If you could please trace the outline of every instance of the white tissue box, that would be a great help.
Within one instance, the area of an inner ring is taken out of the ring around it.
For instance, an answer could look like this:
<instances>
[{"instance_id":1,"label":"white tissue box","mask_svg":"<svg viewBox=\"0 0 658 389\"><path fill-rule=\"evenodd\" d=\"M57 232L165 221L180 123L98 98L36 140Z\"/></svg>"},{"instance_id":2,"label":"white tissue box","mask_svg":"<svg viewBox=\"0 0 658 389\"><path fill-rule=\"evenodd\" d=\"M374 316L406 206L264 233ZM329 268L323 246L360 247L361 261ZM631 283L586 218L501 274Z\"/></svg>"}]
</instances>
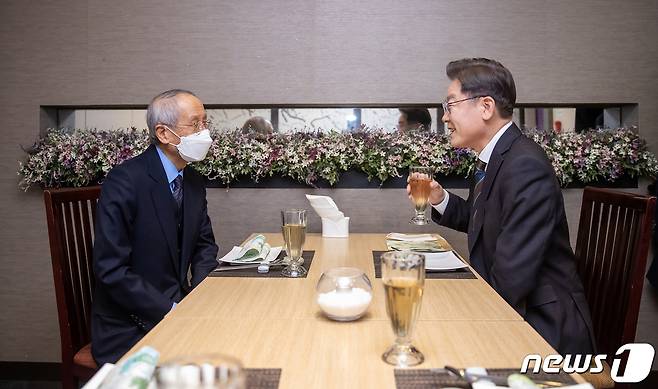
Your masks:
<instances>
[{"instance_id":1,"label":"white tissue box","mask_svg":"<svg viewBox=\"0 0 658 389\"><path fill-rule=\"evenodd\" d=\"M326 218L322 218L322 237L339 238L344 238L348 237L349 233L349 217L345 217L336 221Z\"/></svg>"}]
</instances>

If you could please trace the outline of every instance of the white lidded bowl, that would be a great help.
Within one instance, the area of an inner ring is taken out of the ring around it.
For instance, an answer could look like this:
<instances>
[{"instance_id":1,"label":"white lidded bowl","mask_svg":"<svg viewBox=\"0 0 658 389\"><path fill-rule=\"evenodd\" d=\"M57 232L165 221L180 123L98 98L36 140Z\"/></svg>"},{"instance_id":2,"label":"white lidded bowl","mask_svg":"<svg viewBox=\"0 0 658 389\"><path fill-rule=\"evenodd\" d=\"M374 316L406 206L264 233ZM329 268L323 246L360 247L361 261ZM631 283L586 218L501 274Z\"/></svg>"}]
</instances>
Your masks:
<instances>
[{"instance_id":1,"label":"white lidded bowl","mask_svg":"<svg viewBox=\"0 0 658 389\"><path fill-rule=\"evenodd\" d=\"M320 308L328 318L339 321L350 321L358 319L366 313L372 299L372 286L370 281L366 274L360 269L348 267L337 267L326 271L321 275L316 288L316 300Z\"/></svg>"}]
</instances>

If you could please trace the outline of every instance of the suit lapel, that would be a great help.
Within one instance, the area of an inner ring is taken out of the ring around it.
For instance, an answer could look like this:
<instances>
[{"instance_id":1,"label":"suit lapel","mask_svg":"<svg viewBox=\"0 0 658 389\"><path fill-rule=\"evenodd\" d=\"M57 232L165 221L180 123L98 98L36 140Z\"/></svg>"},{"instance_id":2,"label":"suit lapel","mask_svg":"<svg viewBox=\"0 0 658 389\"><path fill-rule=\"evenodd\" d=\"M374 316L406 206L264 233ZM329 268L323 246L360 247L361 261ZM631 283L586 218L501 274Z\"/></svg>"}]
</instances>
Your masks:
<instances>
[{"instance_id":1,"label":"suit lapel","mask_svg":"<svg viewBox=\"0 0 658 389\"><path fill-rule=\"evenodd\" d=\"M490 159L488 163L480 197L473 212L472 219L473 227L469 229L468 239L469 247L469 252L472 252L475 245L480 235L484 222L485 211L484 202L488 199L492 189L493 184L498 173L503 163L505 154L517 138L522 134L516 125L513 123L503 134L499 139L495 146Z\"/></svg>"},{"instance_id":2,"label":"suit lapel","mask_svg":"<svg viewBox=\"0 0 658 389\"><path fill-rule=\"evenodd\" d=\"M166 175L155 146L151 145L148 150L148 173L154 181L151 187L151 194L154 206L159 223L168 245L172 262L177 272L180 273L180 262L177 253L178 240L177 233L177 222L175 216L174 207L176 206L167 181Z\"/></svg>"}]
</instances>

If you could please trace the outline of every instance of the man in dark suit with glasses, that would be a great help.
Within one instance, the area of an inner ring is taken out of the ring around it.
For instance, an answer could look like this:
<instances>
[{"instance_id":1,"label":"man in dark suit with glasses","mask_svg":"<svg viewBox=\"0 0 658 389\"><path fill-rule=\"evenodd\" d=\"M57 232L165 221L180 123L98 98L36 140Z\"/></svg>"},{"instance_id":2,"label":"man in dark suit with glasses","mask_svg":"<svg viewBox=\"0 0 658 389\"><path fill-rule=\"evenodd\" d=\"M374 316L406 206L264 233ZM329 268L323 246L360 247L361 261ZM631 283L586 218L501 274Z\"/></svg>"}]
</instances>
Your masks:
<instances>
[{"instance_id":1,"label":"man in dark suit with glasses","mask_svg":"<svg viewBox=\"0 0 658 389\"><path fill-rule=\"evenodd\" d=\"M444 114L442 119L448 126L452 146L469 148L475 151L478 157L467 201L445 190L434 180L429 200L433 207L432 219L439 224L467 233L470 261L474 269L531 325L560 353L580 354L593 353L595 343L590 314L582 284L577 274L574 254L571 248L561 189L551 164L541 147L523 135L512 121L513 107L516 97L514 80L509 70L496 61L482 58L456 60L447 65L447 75L451 81L447 91L447 98L443 103Z\"/></svg>"},{"instance_id":2,"label":"man in dark suit with glasses","mask_svg":"<svg viewBox=\"0 0 658 389\"><path fill-rule=\"evenodd\" d=\"M147 120L151 141L150 147L140 155L112 168L103 184L97 208L94 250L94 268L96 286L92 307L92 354L100 367L105 362L115 362L148 332L217 266L216 256L218 251L207 209L205 181L188 163L203 160L212 142L205 110L200 100L191 92L183 90L171 90L154 97L147 110Z\"/></svg>"}]
</instances>

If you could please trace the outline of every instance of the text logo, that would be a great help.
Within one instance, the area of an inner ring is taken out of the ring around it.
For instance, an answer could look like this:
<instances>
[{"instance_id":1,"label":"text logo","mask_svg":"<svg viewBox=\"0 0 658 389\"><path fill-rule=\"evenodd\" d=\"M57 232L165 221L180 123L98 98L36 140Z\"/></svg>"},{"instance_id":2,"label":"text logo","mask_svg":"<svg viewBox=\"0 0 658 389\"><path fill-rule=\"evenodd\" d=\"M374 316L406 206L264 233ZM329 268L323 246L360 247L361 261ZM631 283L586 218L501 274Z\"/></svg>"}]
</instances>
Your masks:
<instances>
[{"instance_id":1,"label":"text logo","mask_svg":"<svg viewBox=\"0 0 658 389\"><path fill-rule=\"evenodd\" d=\"M655 348L649 343L631 343L622 346L618 349L612 362L611 371L611 378L617 383L636 383L645 379L650 372L655 354ZM603 362L607 359L607 354L589 355L572 354L560 355L549 355L542 360L542 356L535 354L530 354L524 358L520 373L527 373L530 367L530 363L533 362L532 373L546 372L556 374L563 370L567 374L588 372L592 374L598 374L604 371Z\"/></svg>"}]
</instances>

